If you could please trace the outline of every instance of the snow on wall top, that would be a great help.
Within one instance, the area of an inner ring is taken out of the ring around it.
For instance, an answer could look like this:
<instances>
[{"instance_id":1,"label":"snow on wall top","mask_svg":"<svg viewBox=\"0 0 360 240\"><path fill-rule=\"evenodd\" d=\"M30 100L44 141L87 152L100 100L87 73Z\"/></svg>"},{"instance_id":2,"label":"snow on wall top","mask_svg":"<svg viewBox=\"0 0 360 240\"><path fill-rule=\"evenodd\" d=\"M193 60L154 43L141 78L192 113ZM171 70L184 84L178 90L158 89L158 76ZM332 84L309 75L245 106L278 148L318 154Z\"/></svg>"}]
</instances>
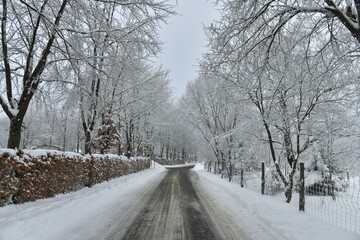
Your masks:
<instances>
[{"instance_id":1,"label":"snow on wall top","mask_svg":"<svg viewBox=\"0 0 360 240\"><path fill-rule=\"evenodd\" d=\"M145 160L149 160L149 158L147 157L131 157L130 159L125 156L121 155L111 154L101 154L83 155L79 153L73 152L65 152L56 150L46 149L38 149L32 150L26 149L24 150L20 150L22 152L35 158L38 158L42 156L47 156L48 154L59 155L64 156L70 158L86 158L88 159L92 157L97 158L104 158L106 157L112 159L119 159L125 161ZM6 152L7 153L11 154L16 156L19 150L17 150L5 148L0 148L0 155Z\"/></svg>"}]
</instances>

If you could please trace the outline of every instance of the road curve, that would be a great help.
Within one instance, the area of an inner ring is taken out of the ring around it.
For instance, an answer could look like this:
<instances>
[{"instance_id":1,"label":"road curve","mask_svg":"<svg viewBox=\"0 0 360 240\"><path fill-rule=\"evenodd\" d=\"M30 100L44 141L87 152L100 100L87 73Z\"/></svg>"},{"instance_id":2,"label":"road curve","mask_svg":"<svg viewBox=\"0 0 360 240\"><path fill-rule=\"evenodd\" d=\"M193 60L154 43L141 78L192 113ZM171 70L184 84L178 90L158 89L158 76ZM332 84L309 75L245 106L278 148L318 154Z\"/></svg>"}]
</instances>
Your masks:
<instances>
[{"instance_id":1,"label":"road curve","mask_svg":"<svg viewBox=\"0 0 360 240\"><path fill-rule=\"evenodd\" d=\"M208 240L215 239L239 239L239 237L230 232L234 230L229 228L222 230L223 225L216 222L221 220L215 213L214 215L207 205L206 200L198 193L193 180L197 176L195 172L189 170L191 167L174 168L167 170L167 174L156 188L152 191L143 196L145 202L144 206L128 226L126 229L114 229L114 231L109 233L105 239L127 239L131 240L142 239L171 239L176 240L187 239L204 239ZM241 239L247 239L246 237L242 238Z\"/></svg>"}]
</instances>

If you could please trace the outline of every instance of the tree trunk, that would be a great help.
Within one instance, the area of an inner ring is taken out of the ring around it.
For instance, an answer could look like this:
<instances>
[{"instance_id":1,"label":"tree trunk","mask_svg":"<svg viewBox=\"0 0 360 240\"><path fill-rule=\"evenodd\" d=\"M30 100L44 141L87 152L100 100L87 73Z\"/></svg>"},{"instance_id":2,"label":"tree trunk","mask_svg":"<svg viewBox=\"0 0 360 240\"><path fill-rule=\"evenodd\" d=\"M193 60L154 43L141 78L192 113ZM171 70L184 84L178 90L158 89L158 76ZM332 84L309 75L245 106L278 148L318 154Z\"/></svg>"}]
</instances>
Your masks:
<instances>
[{"instance_id":1,"label":"tree trunk","mask_svg":"<svg viewBox=\"0 0 360 240\"><path fill-rule=\"evenodd\" d=\"M233 171L233 167L231 163L230 161L229 166L228 176L229 174L228 178L229 176L229 182L233 181L232 180L232 171L233 173L232 169Z\"/></svg>"},{"instance_id":2,"label":"tree trunk","mask_svg":"<svg viewBox=\"0 0 360 240\"><path fill-rule=\"evenodd\" d=\"M292 198L293 182L293 177L289 177L289 183L286 189L285 193L286 199L286 203L290 203Z\"/></svg>"},{"instance_id":3,"label":"tree trunk","mask_svg":"<svg viewBox=\"0 0 360 240\"><path fill-rule=\"evenodd\" d=\"M163 143L161 143L160 154L160 158L163 159L165 144Z\"/></svg>"},{"instance_id":4,"label":"tree trunk","mask_svg":"<svg viewBox=\"0 0 360 240\"><path fill-rule=\"evenodd\" d=\"M65 118L64 121L64 126L63 141L63 151L66 151L66 146L67 140L66 135L67 137L67 118Z\"/></svg>"},{"instance_id":5,"label":"tree trunk","mask_svg":"<svg viewBox=\"0 0 360 240\"><path fill-rule=\"evenodd\" d=\"M118 155L122 155L122 151L121 144L120 142L117 147L117 151Z\"/></svg>"},{"instance_id":6,"label":"tree trunk","mask_svg":"<svg viewBox=\"0 0 360 240\"><path fill-rule=\"evenodd\" d=\"M271 133L270 128L266 121L265 120L263 116L263 125L265 128L267 134L269 146L270 148L271 156L275 166L275 168L285 186L289 185L288 184L288 182L285 177L281 170L281 169L277 160L275 152L275 148L273 144L272 134Z\"/></svg>"},{"instance_id":7,"label":"tree trunk","mask_svg":"<svg viewBox=\"0 0 360 240\"><path fill-rule=\"evenodd\" d=\"M224 178L224 174L225 164L224 160L222 160L221 165L221 178L223 179Z\"/></svg>"},{"instance_id":8,"label":"tree trunk","mask_svg":"<svg viewBox=\"0 0 360 240\"><path fill-rule=\"evenodd\" d=\"M80 131L78 131L77 139L76 146L76 150L78 154L80 151Z\"/></svg>"},{"instance_id":9,"label":"tree trunk","mask_svg":"<svg viewBox=\"0 0 360 240\"><path fill-rule=\"evenodd\" d=\"M132 139L131 132L127 131L126 136L126 154L125 152L126 157L130 158L132 154Z\"/></svg>"},{"instance_id":10,"label":"tree trunk","mask_svg":"<svg viewBox=\"0 0 360 240\"><path fill-rule=\"evenodd\" d=\"M244 185L244 170L242 166L240 174L240 185L243 189Z\"/></svg>"},{"instance_id":11,"label":"tree trunk","mask_svg":"<svg viewBox=\"0 0 360 240\"><path fill-rule=\"evenodd\" d=\"M285 194L286 198L286 203L290 203L292 198L292 194L294 182L294 176L296 172L297 161L299 161L296 159L292 166L292 170L290 174L289 175L288 184L286 188Z\"/></svg>"},{"instance_id":12,"label":"tree trunk","mask_svg":"<svg viewBox=\"0 0 360 240\"><path fill-rule=\"evenodd\" d=\"M20 144L21 136L21 127L23 122L23 118L21 118L14 116L16 117L11 118L10 121L10 127L9 131L8 142L7 147L13 149L19 148Z\"/></svg>"},{"instance_id":13,"label":"tree trunk","mask_svg":"<svg viewBox=\"0 0 360 240\"><path fill-rule=\"evenodd\" d=\"M91 148L90 144L91 138L91 134L89 130L85 130L85 154L91 154Z\"/></svg>"},{"instance_id":14,"label":"tree trunk","mask_svg":"<svg viewBox=\"0 0 360 240\"><path fill-rule=\"evenodd\" d=\"M167 141L166 148L166 160L169 160L169 144ZM168 141L169 141L169 140L168 139Z\"/></svg>"}]
</instances>

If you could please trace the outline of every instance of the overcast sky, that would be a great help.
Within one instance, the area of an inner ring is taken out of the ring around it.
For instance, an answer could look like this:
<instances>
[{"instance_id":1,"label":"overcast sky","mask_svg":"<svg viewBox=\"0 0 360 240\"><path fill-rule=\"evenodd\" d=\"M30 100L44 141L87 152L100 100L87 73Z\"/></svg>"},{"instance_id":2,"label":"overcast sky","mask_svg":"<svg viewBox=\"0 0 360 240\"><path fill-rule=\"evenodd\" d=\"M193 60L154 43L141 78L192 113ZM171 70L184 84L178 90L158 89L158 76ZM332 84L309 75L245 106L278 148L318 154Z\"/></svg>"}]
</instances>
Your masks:
<instances>
[{"instance_id":1,"label":"overcast sky","mask_svg":"<svg viewBox=\"0 0 360 240\"><path fill-rule=\"evenodd\" d=\"M184 93L187 82L196 78L197 65L202 53L206 53L206 47L207 41L203 29L203 25L208 26L213 20L217 18L218 14L211 0L177 0L169 0L173 4L178 6L174 10L179 14L168 19L169 25L164 25L160 31L160 35L161 39L164 43L162 52L157 60L166 69L170 71L171 86L174 98L178 98Z\"/></svg>"}]
</instances>

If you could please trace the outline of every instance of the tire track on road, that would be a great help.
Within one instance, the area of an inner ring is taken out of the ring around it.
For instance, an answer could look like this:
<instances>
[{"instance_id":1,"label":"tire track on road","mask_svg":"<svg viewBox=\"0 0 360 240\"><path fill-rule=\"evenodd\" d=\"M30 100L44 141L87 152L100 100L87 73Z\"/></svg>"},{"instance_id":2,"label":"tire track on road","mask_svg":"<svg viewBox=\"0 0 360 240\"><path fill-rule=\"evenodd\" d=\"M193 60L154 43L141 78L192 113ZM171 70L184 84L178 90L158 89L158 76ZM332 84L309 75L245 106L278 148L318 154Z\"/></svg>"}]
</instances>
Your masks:
<instances>
[{"instance_id":1,"label":"tire track on road","mask_svg":"<svg viewBox=\"0 0 360 240\"><path fill-rule=\"evenodd\" d=\"M122 236L117 238L106 238L109 239L127 239L131 240L140 239L168 239L179 240L204 239L208 240L215 239L225 239L223 234L219 233L218 229L197 194L190 177L189 168L180 168L176 169L170 169L167 174L150 196L144 207L133 221L130 226Z\"/></svg>"}]
</instances>

